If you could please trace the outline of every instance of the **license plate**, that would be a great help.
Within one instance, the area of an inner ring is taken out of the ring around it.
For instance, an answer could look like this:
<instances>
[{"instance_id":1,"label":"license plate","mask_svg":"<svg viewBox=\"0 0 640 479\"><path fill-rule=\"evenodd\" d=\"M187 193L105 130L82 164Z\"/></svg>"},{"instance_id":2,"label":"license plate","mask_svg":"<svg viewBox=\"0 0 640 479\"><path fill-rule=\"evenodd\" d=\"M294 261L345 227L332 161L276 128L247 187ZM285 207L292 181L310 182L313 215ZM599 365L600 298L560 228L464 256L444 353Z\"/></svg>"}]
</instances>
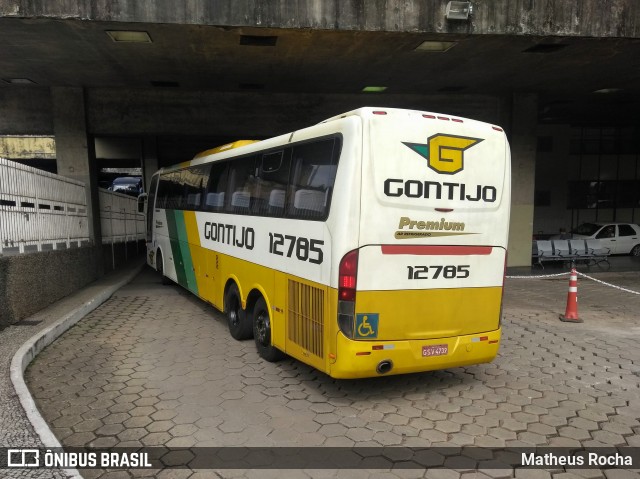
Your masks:
<instances>
[{"instance_id":1,"label":"license plate","mask_svg":"<svg viewBox=\"0 0 640 479\"><path fill-rule=\"evenodd\" d=\"M422 346L422 356L425 357L439 356L448 354L448 344L441 344L437 345Z\"/></svg>"}]
</instances>

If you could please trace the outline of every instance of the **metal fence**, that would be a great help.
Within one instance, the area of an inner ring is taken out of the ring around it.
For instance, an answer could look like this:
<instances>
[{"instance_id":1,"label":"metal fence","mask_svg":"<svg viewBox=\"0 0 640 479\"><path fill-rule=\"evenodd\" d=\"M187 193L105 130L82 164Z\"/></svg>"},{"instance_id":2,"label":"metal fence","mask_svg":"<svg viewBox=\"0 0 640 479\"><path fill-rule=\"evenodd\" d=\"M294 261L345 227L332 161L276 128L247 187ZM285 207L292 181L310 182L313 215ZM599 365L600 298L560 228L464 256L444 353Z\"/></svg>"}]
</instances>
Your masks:
<instances>
[{"instance_id":1,"label":"metal fence","mask_svg":"<svg viewBox=\"0 0 640 479\"><path fill-rule=\"evenodd\" d=\"M100 216L101 220L102 244L111 244L142 240L145 238L145 226L144 215L137 212L137 198L114 192L103 189L99 189Z\"/></svg>"},{"instance_id":2,"label":"metal fence","mask_svg":"<svg viewBox=\"0 0 640 479\"><path fill-rule=\"evenodd\" d=\"M0 255L71 248L90 243L85 185L81 182L46 172L5 159L0 158ZM137 212L137 199L132 197L102 189L99 189L99 195L102 244L115 244L143 240L145 236L144 215Z\"/></svg>"},{"instance_id":3,"label":"metal fence","mask_svg":"<svg viewBox=\"0 0 640 479\"><path fill-rule=\"evenodd\" d=\"M85 188L83 183L0 158L0 255L70 248L89 243L89 232Z\"/></svg>"}]
</instances>

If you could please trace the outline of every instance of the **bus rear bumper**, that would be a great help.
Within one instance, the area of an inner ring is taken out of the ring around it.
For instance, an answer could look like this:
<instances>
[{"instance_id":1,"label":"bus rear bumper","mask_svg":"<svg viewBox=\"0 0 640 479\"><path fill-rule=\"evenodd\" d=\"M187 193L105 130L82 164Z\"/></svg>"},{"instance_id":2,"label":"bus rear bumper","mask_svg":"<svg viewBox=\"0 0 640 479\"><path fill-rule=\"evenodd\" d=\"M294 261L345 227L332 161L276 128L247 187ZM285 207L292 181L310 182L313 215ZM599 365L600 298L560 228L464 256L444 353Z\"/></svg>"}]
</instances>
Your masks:
<instances>
[{"instance_id":1,"label":"bus rear bumper","mask_svg":"<svg viewBox=\"0 0 640 479\"><path fill-rule=\"evenodd\" d=\"M359 378L412 373L451 368L490 362L496 357L499 348L501 329L493 331L457 337L423 340L377 341L357 341L348 339L340 332L337 336L336 360L329 365L329 376L336 378Z\"/></svg>"}]
</instances>

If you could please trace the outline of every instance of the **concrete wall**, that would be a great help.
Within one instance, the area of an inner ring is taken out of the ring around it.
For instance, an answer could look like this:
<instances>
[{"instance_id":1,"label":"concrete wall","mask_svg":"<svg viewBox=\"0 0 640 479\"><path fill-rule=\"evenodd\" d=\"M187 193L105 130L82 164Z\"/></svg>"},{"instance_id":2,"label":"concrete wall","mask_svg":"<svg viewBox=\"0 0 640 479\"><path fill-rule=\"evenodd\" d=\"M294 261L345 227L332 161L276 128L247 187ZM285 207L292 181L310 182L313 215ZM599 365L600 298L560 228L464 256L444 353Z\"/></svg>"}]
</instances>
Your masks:
<instances>
[{"instance_id":1,"label":"concrete wall","mask_svg":"<svg viewBox=\"0 0 640 479\"><path fill-rule=\"evenodd\" d=\"M98 246L6 256L0 256L0 329L26 318L40 310L96 280L103 273L126 266L134 259L145 255L146 249L144 241Z\"/></svg>"},{"instance_id":2,"label":"concrete wall","mask_svg":"<svg viewBox=\"0 0 640 479\"><path fill-rule=\"evenodd\" d=\"M531 261L531 242L533 230L534 196L536 148L537 106L537 96L532 94L519 94L514 96L513 107L511 146L512 188L510 228L509 233L509 243L508 266L529 266Z\"/></svg>"},{"instance_id":3,"label":"concrete wall","mask_svg":"<svg viewBox=\"0 0 640 479\"><path fill-rule=\"evenodd\" d=\"M79 248L0 257L0 328L15 323L29 316L97 279L101 272L100 257L96 248L92 247Z\"/></svg>"},{"instance_id":4,"label":"concrete wall","mask_svg":"<svg viewBox=\"0 0 640 479\"><path fill-rule=\"evenodd\" d=\"M536 190L549 195L550 204L536 206L535 211L533 230L534 234L557 234L562 227L568 231L572 227L571 216L571 210L567 209L568 181L572 178L572 172L577 172L579 167L571 162L570 146L572 131L568 125L543 125L538 127L538 138L544 138L549 145L548 151L538 151L536 162Z\"/></svg>"},{"instance_id":5,"label":"concrete wall","mask_svg":"<svg viewBox=\"0 0 640 479\"><path fill-rule=\"evenodd\" d=\"M146 134L163 135L209 135L260 138L271 137L315 124L332 116L364 106L392 107L418 109L462 116L503 125L506 111L504 100L495 96L481 95L388 95L373 97L360 94L353 95L337 94L296 94L224 93L208 91L170 91L154 89L120 89L94 88L87 91L88 129L91 135L142 135Z\"/></svg>"},{"instance_id":6,"label":"concrete wall","mask_svg":"<svg viewBox=\"0 0 640 479\"><path fill-rule=\"evenodd\" d=\"M0 88L0 103L1 107L0 122L0 134L7 135L52 135L54 130L51 94L49 88L35 87L17 87L13 86L9 88Z\"/></svg>"},{"instance_id":7,"label":"concrete wall","mask_svg":"<svg viewBox=\"0 0 640 479\"><path fill-rule=\"evenodd\" d=\"M10 17L72 18L99 21L270 27L413 32L499 34L592 36L597 37L640 37L640 2L633 0L474 0L474 13L472 22L447 22L444 17L447 0L299 0L295 1L251 0L190 1L178 2L171 0L142 1L136 0L71 2L67 1L14 0L0 0L0 15Z\"/></svg>"},{"instance_id":8,"label":"concrete wall","mask_svg":"<svg viewBox=\"0 0 640 479\"><path fill-rule=\"evenodd\" d=\"M156 89L88 88L86 92L87 133L91 135L203 135L226 136L248 135L259 138L264 138L312 125L329 117L363 106L381 106L420 109L457 115L499 124L506 127L510 107L504 98L487 95L441 94L435 95L388 95L373 97L360 94L295 94L225 93L209 91L180 91ZM54 131L52 95L49 89L33 88L0 88L0 103L2 110L0 117L0 135L52 135ZM247 116L247 110L250 106L252 114Z\"/></svg>"},{"instance_id":9,"label":"concrete wall","mask_svg":"<svg viewBox=\"0 0 640 479\"><path fill-rule=\"evenodd\" d=\"M118 243L112 245L110 244L104 244L102 247L102 255L104 271L109 271L116 270L130 263L132 259L146 255L146 245L144 240L136 242Z\"/></svg>"}]
</instances>

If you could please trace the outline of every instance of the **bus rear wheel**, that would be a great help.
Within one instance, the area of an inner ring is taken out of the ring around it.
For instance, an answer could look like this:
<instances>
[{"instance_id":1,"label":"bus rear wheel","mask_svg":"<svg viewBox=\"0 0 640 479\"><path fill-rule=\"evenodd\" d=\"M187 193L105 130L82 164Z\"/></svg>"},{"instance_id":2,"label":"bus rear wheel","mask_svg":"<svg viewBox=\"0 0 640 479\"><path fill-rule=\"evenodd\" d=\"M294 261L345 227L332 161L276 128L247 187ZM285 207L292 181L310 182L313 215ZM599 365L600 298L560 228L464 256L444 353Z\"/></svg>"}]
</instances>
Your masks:
<instances>
[{"instance_id":1,"label":"bus rear wheel","mask_svg":"<svg viewBox=\"0 0 640 479\"><path fill-rule=\"evenodd\" d=\"M269 362L274 362L283 358L284 354L274 346L272 344L272 332L269 312L264 298L260 297L257 301L253 309L253 325L254 339L259 356Z\"/></svg>"},{"instance_id":2,"label":"bus rear wheel","mask_svg":"<svg viewBox=\"0 0 640 479\"><path fill-rule=\"evenodd\" d=\"M244 309L243 311L238 289L236 285L232 284L227 291L224 304L225 308L225 313L227 318L229 330L232 337L237 340L241 340L251 338L253 331L251 321L248 321Z\"/></svg>"}]
</instances>

